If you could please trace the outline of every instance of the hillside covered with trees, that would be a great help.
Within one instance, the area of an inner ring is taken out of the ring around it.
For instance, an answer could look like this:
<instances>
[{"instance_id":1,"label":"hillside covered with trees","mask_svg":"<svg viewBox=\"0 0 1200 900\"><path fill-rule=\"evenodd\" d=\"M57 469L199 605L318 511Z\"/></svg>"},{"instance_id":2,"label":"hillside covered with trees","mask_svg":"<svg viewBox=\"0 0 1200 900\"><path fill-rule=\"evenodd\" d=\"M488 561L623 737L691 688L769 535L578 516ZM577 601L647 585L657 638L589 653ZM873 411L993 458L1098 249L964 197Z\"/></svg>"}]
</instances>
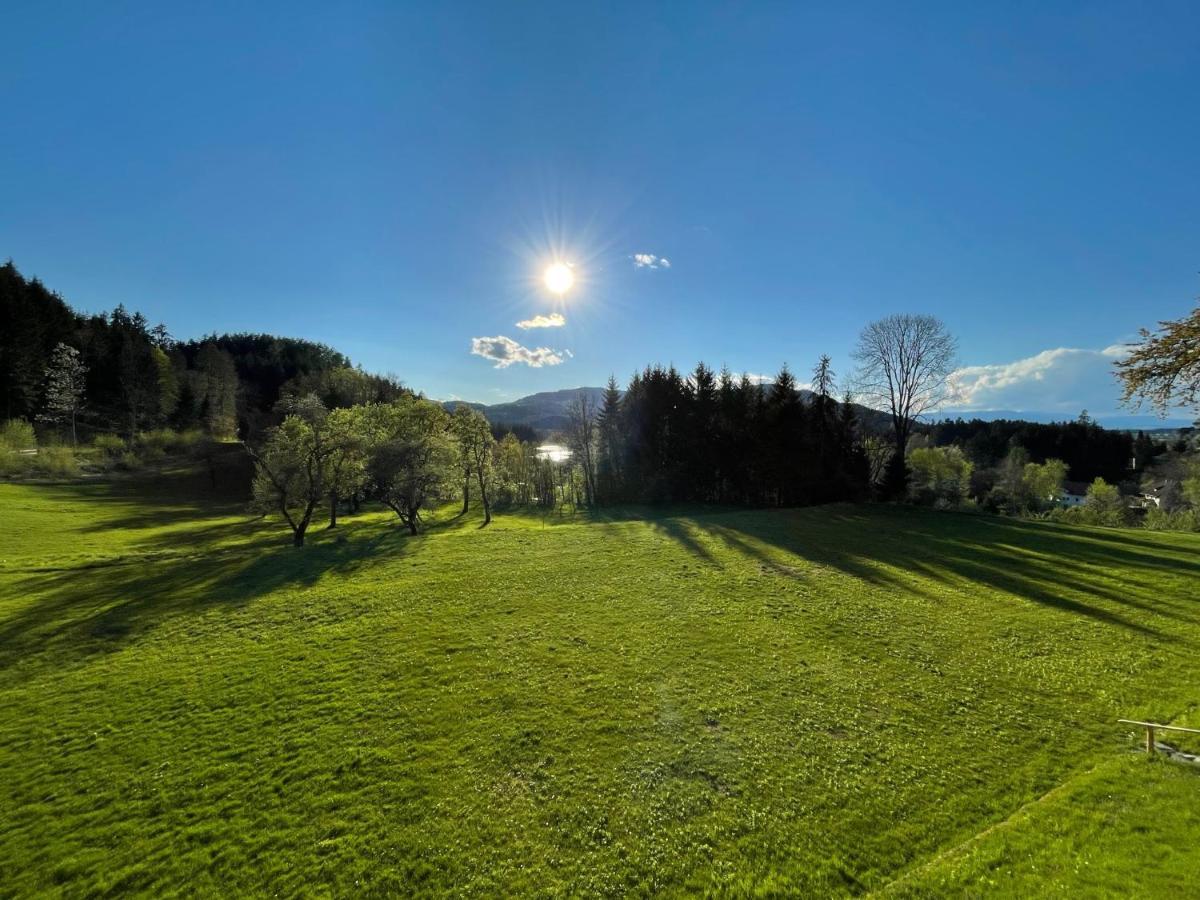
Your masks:
<instances>
[{"instance_id":1,"label":"hillside covered with trees","mask_svg":"<svg viewBox=\"0 0 1200 900\"><path fill-rule=\"evenodd\" d=\"M23 420L76 439L111 433L127 438L155 428L200 429L215 437L253 436L273 421L274 411L284 393L315 393L330 405L393 399L404 392L398 381L353 369L347 357L327 346L309 341L263 334L213 335L199 340L176 341L162 324L152 326L143 315L120 306L108 313L80 314L35 278L26 280L11 261L0 267L0 418Z\"/></svg>"}]
</instances>

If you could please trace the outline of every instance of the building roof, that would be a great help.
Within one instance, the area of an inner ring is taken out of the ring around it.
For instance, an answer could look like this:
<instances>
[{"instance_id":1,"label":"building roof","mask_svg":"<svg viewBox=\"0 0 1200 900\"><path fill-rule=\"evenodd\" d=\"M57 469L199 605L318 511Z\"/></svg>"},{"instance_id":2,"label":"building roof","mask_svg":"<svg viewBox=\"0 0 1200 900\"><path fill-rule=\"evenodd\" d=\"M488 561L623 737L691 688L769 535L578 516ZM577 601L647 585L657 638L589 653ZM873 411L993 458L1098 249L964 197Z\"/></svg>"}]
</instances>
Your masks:
<instances>
[{"instance_id":1,"label":"building roof","mask_svg":"<svg viewBox=\"0 0 1200 900\"><path fill-rule=\"evenodd\" d=\"M1091 484L1087 482L1073 481L1063 481L1063 492L1069 494L1085 496Z\"/></svg>"}]
</instances>

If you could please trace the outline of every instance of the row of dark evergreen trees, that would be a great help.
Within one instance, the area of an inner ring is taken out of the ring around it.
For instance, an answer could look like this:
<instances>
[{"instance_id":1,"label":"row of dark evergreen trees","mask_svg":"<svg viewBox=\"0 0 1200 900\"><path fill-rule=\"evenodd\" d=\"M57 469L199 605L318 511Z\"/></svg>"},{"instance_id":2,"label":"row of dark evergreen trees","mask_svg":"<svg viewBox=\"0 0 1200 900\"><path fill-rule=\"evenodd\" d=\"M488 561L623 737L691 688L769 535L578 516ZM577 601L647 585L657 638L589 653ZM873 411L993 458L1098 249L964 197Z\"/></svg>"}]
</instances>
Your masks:
<instances>
[{"instance_id":1,"label":"row of dark evergreen trees","mask_svg":"<svg viewBox=\"0 0 1200 900\"><path fill-rule=\"evenodd\" d=\"M1140 431L1136 437L1127 432L1104 429L1084 413L1075 421L1043 424L1017 420L947 420L936 423L929 430L930 443L936 446L958 445L979 471L999 466L1014 446L1023 448L1034 463L1043 463L1049 459L1059 459L1067 464L1069 479L1089 482L1098 477L1115 484L1129 478L1131 473L1143 470L1164 448Z\"/></svg>"},{"instance_id":2,"label":"row of dark evergreen trees","mask_svg":"<svg viewBox=\"0 0 1200 900\"><path fill-rule=\"evenodd\" d=\"M814 374L814 391L801 391L786 365L769 385L758 384L746 376L736 377L726 369L717 374L702 362L687 377L673 367L649 367L634 376L623 394L612 378L603 398L596 425L596 502L696 502L786 506L864 498L870 491L868 462L854 405L832 397L833 381L828 359L824 357Z\"/></svg>"},{"instance_id":3,"label":"row of dark evergreen trees","mask_svg":"<svg viewBox=\"0 0 1200 900\"><path fill-rule=\"evenodd\" d=\"M133 434L156 427L201 428L218 437L252 437L277 420L279 400L287 393L315 393L330 407L396 399L405 390L394 377L375 376L350 367L349 359L324 344L263 334L216 335L187 342L174 341L162 324L151 327L145 317L119 306L109 314L81 315L36 279L25 279L11 261L0 267L0 418L44 422L47 409L48 372L60 344L75 348L84 371L77 419L81 438L96 433Z\"/></svg>"}]
</instances>

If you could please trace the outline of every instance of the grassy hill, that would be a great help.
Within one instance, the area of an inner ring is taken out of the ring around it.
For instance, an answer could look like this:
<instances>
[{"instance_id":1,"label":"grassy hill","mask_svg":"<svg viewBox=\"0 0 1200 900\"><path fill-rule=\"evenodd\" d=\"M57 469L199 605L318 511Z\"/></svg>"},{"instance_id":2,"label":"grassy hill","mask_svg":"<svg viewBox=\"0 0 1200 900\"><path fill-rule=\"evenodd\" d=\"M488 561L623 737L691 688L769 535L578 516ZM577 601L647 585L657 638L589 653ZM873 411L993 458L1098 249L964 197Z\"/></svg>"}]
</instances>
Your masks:
<instances>
[{"instance_id":1,"label":"grassy hill","mask_svg":"<svg viewBox=\"0 0 1200 900\"><path fill-rule=\"evenodd\" d=\"M428 534L409 539L384 514L371 513L294 551L277 523L253 519L201 477L178 473L153 480L59 485L0 484L0 791L0 894L186 893L242 895L751 893L1028 894L1051 885L1068 894L1183 888L1196 868L1200 775L1132 754L1136 741L1114 719L1145 717L1195 724L1200 674L1197 537L1064 527L888 507L830 507L791 511L677 511L676 515L502 516L489 528L447 515Z\"/></svg>"}]
</instances>

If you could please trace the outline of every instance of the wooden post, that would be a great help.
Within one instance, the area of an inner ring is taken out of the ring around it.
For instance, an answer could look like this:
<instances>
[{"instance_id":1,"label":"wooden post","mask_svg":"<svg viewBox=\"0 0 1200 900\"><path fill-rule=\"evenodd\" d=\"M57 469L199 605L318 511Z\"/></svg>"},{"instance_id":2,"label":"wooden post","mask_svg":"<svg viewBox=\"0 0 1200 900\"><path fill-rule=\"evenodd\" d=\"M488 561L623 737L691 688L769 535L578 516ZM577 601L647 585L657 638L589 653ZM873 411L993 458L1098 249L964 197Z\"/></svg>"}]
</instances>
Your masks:
<instances>
[{"instance_id":1,"label":"wooden post","mask_svg":"<svg viewBox=\"0 0 1200 900\"><path fill-rule=\"evenodd\" d=\"M1156 753L1155 733L1157 729L1169 731L1196 734L1200 734L1200 729L1136 720L1117 719L1118 723L1139 726L1146 729L1146 753L1151 754Z\"/></svg>"}]
</instances>

